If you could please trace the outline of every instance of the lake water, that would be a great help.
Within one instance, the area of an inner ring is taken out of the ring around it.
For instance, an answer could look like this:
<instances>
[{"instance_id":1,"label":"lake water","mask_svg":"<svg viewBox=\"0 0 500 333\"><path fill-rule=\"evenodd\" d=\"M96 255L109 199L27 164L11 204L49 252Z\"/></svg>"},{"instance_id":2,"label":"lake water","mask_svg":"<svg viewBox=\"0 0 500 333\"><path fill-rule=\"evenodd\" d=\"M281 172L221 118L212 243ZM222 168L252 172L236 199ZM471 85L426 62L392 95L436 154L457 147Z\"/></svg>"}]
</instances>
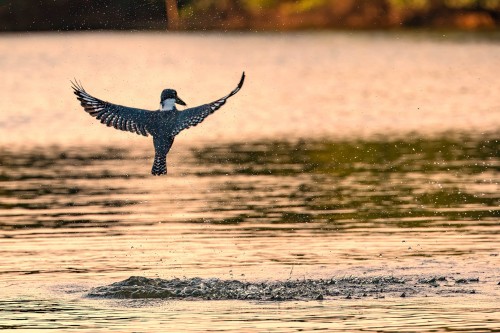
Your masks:
<instances>
[{"instance_id":1,"label":"lake water","mask_svg":"<svg viewBox=\"0 0 500 333\"><path fill-rule=\"evenodd\" d=\"M208 34L114 33L0 35L0 296L0 329L162 332L166 331L283 332L309 331L426 332L500 332L500 208L500 151L499 147L500 113L500 44L496 38L399 33ZM437 277L439 282L405 297L380 290L369 294L276 302L229 300L98 299L85 297L91 288L123 280L131 276L169 279L198 277L257 282L354 277L396 277L417 283ZM89 93L111 102L150 109L158 108L160 90L171 86L190 107L220 98L234 88L243 69L248 76L242 91L202 124L179 135L169 155L169 175L157 178L150 175L153 152L151 139L107 128L85 114L72 93L69 80L79 78Z\"/></svg>"}]
</instances>

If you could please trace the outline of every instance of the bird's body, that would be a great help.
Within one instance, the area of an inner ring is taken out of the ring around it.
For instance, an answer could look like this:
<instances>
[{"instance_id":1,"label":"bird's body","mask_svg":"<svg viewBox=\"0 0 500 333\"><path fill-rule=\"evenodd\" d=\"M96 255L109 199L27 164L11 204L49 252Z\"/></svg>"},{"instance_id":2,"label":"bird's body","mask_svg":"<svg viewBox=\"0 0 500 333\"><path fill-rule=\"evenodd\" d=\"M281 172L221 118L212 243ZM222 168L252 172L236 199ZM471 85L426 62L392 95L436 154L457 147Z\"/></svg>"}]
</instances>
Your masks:
<instances>
[{"instance_id":1,"label":"bird's body","mask_svg":"<svg viewBox=\"0 0 500 333\"><path fill-rule=\"evenodd\" d=\"M177 95L177 91L170 89L166 89L162 91L160 102L160 109L155 111L133 108L109 103L89 95L81 85L77 83L73 83L74 92L86 112L108 126L146 136L151 135L153 139L155 154L152 170L152 175L161 175L167 173L166 164L166 157L174 141L175 136L183 130L200 123L209 115L224 105L227 99L237 93L241 88L244 81L245 76L244 72L236 89L226 96L213 102L181 111L176 110L175 103L179 104L186 105Z\"/></svg>"}]
</instances>

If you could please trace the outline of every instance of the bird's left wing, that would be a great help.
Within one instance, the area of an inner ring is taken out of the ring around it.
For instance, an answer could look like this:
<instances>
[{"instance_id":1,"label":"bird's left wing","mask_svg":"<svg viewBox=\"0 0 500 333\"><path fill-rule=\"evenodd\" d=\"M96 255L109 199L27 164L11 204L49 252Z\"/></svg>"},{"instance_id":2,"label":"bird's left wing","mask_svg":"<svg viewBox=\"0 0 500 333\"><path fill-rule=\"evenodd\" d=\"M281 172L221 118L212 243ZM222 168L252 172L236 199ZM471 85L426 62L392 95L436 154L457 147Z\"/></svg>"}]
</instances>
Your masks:
<instances>
[{"instance_id":1,"label":"bird's left wing","mask_svg":"<svg viewBox=\"0 0 500 333\"><path fill-rule=\"evenodd\" d=\"M215 101L211 103L206 104L196 107L187 109L183 111L179 112L180 113L176 120L176 124L174 128L173 135L176 135L183 130L196 125L200 123L208 116L217 110L223 105L225 104L227 99L232 96L236 94L241 88L244 82L245 76L244 71L238 85L233 91L226 96Z\"/></svg>"},{"instance_id":2,"label":"bird's left wing","mask_svg":"<svg viewBox=\"0 0 500 333\"><path fill-rule=\"evenodd\" d=\"M120 130L127 131L141 135L148 136L148 120L153 112L151 111L123 106L110 103L99 99L92 96L86 92L82 85L77 82L71 82L75 94L86 112L97 119L102 123Z\"/></svg>"}]
</instances>

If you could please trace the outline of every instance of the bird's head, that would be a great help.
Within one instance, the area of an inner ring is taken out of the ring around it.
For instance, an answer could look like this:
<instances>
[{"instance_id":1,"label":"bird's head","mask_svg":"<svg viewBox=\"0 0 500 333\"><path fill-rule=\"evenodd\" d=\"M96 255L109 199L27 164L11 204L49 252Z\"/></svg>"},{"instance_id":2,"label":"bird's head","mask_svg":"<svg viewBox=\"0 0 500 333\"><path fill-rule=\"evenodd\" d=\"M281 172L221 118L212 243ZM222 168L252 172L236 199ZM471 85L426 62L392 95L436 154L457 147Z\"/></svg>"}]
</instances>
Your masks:
<instances>
[{"instance_id":1,"label":"bird's head","mask_svg":"<svg viewBox=\"0 0 500 333\"><path fill-rule=\"evenodd\" d=\"M166 89L161 92L160 106L160 110L163 111L168 111L173 110L176 103L182 105L186 106L186 103L179 98L176 91L172 89Z\"/></svg>"}]
</instances>

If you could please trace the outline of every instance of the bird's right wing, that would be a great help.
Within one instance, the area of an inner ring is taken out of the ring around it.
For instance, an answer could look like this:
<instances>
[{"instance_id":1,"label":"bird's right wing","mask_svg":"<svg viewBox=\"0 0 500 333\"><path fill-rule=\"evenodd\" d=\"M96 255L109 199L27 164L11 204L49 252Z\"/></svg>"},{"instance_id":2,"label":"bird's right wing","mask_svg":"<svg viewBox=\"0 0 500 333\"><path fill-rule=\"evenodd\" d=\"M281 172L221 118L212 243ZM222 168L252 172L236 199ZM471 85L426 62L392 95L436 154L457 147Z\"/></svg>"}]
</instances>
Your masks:
<instances>
[{"instance_id":1,"label":"bird's right wing","mask_svg":"<svg viewBox=\"0 0 500 333\"><path fill-rule=\"evenodd\" d=\"M82 85L76 82L71 82L75 94L86 112L97 119L102 123L120 130L127 131L141 135L148 136L148 120L153 111L127 107L106 102L92 96L86 92Z\"/></svg>"},{"instance_id":2,"label":"bird's right wing","mask_svg":"<svg viewBox=\"0 0 500 333\"><path fill-rule=\"evenodd\" d=\"M238 85L233 91L224 97L217 100L211 103L206 104L179 112L180 113L177 119L176 124L174 128L173 135L176 135L183 130L196 125L200 123L209 115L218 110L221 106L225 104L227 99L232 96L236 94L241 88L243 84L245 77L244 71Z\"/></svg>"}]
</instances>

